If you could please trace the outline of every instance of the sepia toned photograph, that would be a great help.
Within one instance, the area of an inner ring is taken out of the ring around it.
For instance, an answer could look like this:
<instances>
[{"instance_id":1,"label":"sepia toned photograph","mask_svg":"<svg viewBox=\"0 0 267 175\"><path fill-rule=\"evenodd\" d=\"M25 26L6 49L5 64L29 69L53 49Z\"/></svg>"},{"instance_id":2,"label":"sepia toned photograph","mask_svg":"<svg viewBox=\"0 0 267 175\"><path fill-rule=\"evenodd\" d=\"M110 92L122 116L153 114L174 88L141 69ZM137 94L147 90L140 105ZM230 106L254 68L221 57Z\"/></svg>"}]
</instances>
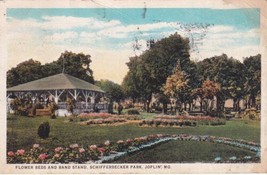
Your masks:
<instances>
[{"instance_id":1,"label":"sepia toned photograph","mask_svg":"<svg viewBox=\"0 0 267 175\"><path fill-rule=\"evenodd\" d=\"M41 7L7 6L5 14L6 38L6 48L5 85L2 89L6 99L1 104L6 116L0 120L5 120L4 129L5 133L4 164L12 169L6 172L49 173L63 172L102 173L112 169L122 173L149 173L154 172L167 173L180 172L175 170L176 166L183 167L199 164L210 166L261 166L265 158L262 148L264 136L262 83L264 58L260 7L240 7L219 0L217 5L191 6L180 6L173 1L167 3L168 7L158 6L149 1L140 2L137 6L131 5L117 6L107 2L95 1L94 5L76 6L70 4L66 7ZM252 169L248 172L261 172L266 170Z\"/></svg>"}]
</instances>

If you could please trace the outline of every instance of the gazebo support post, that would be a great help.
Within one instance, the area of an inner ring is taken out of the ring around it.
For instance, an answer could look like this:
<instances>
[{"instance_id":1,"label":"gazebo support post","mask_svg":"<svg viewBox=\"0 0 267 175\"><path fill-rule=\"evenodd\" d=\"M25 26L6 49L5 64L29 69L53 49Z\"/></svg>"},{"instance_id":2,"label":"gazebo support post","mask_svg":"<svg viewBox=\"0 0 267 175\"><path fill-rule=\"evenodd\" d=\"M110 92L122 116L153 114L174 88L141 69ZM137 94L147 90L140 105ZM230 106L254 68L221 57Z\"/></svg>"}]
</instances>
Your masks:
<instances>
[{"instance_id":1,"label":"gazebo support post","mask_svg":"<svg viewBox=\"0 0 267 175\"><path fill-rule=\"evenodd\" d=\"M89 93L90 92L82 90L82 93L85 99L86 109L88 108L88 98L89 96L90 98Z\"/></svg>"},{"instance_id":2,"label":"gazebo support post","mask_svg":"<svg viewBox=\"0 0 267 175\"><path fill-rule=\"evenodd\" d=\"M75 100L76 101L80 92L78 90L78 93L76 89L74 89L74 94L71 93L71 91L68 91L70 94Z\"/></svg>"},{"instance_id":3,"label":"gazebo support post","mask_svg":"<svg viewBox=\"0 0 267 175\"><path fill-rule=\"evenodd\" d=\"M91 101L92 104L95 104L96 94L95 92L92 92Z\"/></svg>"},{"instance_id":4,"label":"gazebo support post","mask_svg":"<svg viewBox=\"0 0 267 175\"><path fill-rule=\"evenodd\" d=\"M62 90L60 93L60 90L55 90L55 95L53 95L49 90L48 93L53 96L54 99L56 104L58 104L58 101L60 97L65 90ZM59 93L59 94L58 95L58 93Z\"/></svg>"},{"instance_id":5,"label":"gazebo support post","mask_svg":"<svg viewBox=\"0 0 267 175\"><path fill-rule=\"evenodd\" d=\"M35 104L36 96L33 96L31 99L33 104Z\"/></svg>"}]
</instances>

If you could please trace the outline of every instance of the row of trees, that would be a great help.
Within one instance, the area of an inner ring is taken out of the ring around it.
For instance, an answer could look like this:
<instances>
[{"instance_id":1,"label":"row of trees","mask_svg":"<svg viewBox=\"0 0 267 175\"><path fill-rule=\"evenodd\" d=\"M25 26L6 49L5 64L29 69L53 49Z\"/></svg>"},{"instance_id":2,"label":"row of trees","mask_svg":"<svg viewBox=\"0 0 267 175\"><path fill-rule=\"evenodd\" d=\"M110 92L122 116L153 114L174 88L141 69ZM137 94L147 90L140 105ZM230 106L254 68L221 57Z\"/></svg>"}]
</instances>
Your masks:
<instances>
[{"instance_id":1,"label":"row of trees","mask_svg":"<svg viewBox=\"0 0 267 175\"><path fill-rule=\"evenodd\" d=\"M167 112L167 104L170 103L170 98L175 99L175 106L179 109L192 110L198 99L202 110L209 112L216 106L217 112L223 111L226 99L233 99L234 103L233 110L239 110L239 101L243 99L247 100L246 108L255 107L257 97L259 97L261 92L261 55L251 56L244 59L243 63L224 54L205 59L201 61L197 62L190 60L189 48L189 40L180 36L176 33L166 38L156 41L150 42L149 49L145 51L139 56L131 57L127 65L129 70L123 80L122 86L108 80L94 81L93 72L90 68L91 61L90 56L82 53L78 54L66 51L55 61L43 65L39 62L31 59L21 63L7 72L7 86L10 87L52 75L59 73L64 72L99 86L106 92L106 96L113 102L118 102L123 99L130 98L136 101L143 102L147 111L149 111L149 107L153 94L163 105L164 112Z\"/></svg>"},{"instance_id":2,"label":"row of trees","mask_svg":"<svg viewBox=\"0 0 267 175\"><path fill-rule=\"evenodd\" d=\"M38 61L31 59L20 63L15 67L7 71L7 88L14 86L25 83L42 78L57 74L63 72L96 85L100 87L106 92L106 95L110 100L111 105L114 101L117 102L125 98L124 94L120 85L113 82L109 80L105 80L95 81L93 76L93 72L90 67L91 59L91 55L86 55L82 53L78 53L78 54L66 51L61 54L59 58L55 61L43 65Z\"/></svg>"},{"instance_id":3,"label":"row of trees","mask_svg":"<svg viewBox=\"0 0 267 175\"><path fill-rule=\"evenodd\" d=\"M93 72L90 68L91 59L91 55L86 55L82 53L78 53L78 54L67 51L63 52L58 59L58 60L43 65L38 61L36 61L32 59L30 59L19 64L15 67L7 71L7 87L10 87L15 86L19 84L25 83L42 78L57 74L63 72L84 80L91 83L94 83Z\"/></svg>"},{"instance_id":4,"label":"row of trees","mask_svg":"<svg viewBox=\"0 0 267 175\"><path fill-rule=\"evenodd\" d=\"M184 38L176 33L166 38L157 41L147 50L139 56L131 57L127 65L129 70L123 81L122 86L127 96L133 99L143 101L146 105L146 109L149 110L149 105L151 100L152 94L157 94L166 111L167 104L170 97L174 98L176 102L176 106L180 109L184 106L185 110L189 106L190 111L198 98L202 109L209 113L216 105L217 112L223 111L226 99L233 99L234 103L233 110L239 110L239 103L241 99L247 99L247 108L256 106L256 97L260 95L261 77L261 55L252 56L244 59L243 63L231 57L230 58L225 54L208 58L198 62L194 62L190 60L189 47L189 42L187 38Z\"/></svg>"}]
</instances>

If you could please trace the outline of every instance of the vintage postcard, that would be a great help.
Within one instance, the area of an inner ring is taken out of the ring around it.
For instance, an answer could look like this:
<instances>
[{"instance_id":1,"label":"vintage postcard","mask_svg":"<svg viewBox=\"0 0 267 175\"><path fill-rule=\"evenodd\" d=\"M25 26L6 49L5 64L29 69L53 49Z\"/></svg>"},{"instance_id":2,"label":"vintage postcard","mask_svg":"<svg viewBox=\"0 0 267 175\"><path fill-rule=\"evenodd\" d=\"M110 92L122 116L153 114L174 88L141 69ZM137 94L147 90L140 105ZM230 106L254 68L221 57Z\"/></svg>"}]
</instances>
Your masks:
<instances>
[{"instance_id":1,"label":"vintage postcard","mask_svg":"<svg viewBox=\"0 0 267 175\"><path fill-rule=\"evenodd\" d=\"M143 1L105 1L101 0L81 1L8 1L1 1L1 35L1 92L1 144L0 173L26 174L109 173L141 173L145 174L204 173L266 173L266 77L266 47L267 1L261 0L236 1L222 0L195 1L191 0Z\"/></svg>"}]
</instances>

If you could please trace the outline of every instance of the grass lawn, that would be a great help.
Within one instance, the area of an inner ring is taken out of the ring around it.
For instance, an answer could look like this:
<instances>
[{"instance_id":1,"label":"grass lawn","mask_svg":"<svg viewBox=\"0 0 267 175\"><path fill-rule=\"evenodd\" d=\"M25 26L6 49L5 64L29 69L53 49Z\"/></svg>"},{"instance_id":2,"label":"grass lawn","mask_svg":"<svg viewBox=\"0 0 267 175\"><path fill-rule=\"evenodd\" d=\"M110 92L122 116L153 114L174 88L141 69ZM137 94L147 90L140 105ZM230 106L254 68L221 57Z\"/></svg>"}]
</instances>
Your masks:
<instances>
[{"instance_id":1,"label":"grass lawn","mask_svg":"<svg viewBox=\"0 0 267 175\"><path fill-rule=\"evenodd\" d=\"M173 141L160 145L152 149L141 151L131 155L125 156L112 163L136 163L140 162L145 163L177 163L184 162L182 163L191 162L189 163L196 162L214 162L214 158L219 156L225 160L226 160L230 157L234 156L238 157L251 156L255 156L252 152L245 150L225 145L220 144L216 144L208 142L181 141Z\"/></svg>"},{"instance_id":2,"label":"grass lawn","mask_svg":"<svg viewBox=\"0 0 267 175\"><path fill-rule=\"evenodd\" d=\"M190 134L209 135L243 139L250 141L260 142L260 121L253 121L235 120L227 121L226 125L216 126L204 126L181 128L159 127L160 128L152 127L140 127L136 124L129 124L113 126L92 126L80 125L74 122L70 122L65 118L50 119L49 117L37 117L33 118L16 116L16 120L7 120L7 151L11 150L15 151L18 149L27 149L31 148L33 144L38 143L47 148L54 148L58 146L69 146L70 144L77 143L84 146L102 143L106 140L115 141L122 139L124 140L129 138L133 138L153 134L161 133L176 134L185 133ZM205 147L204 143L199 144L195 143L187 143L185 142L181 143L171 142L155 148L155 150L165 150L166 153L156 153L156 151L154 156L161 156L157 154L162 154L171 155L168 151L173 149L178 152L189 158L181 160L189 161L193 160L198 162L197 156L194 157L195 153L189 151L197 150L201 147ZM49 138L45 140L38 138L37 131L39 125L48 120L51 129ZM211 155L218 153L211 151L221 147L221 152L225 152L222 145L215 145L217 146L211 145L209 150ZM150 155L154 154L154 150L150 150L145 156L149 157ZM211 157L208 157L200 160L205 160L209 161ZM234 150L236 149L230 146L229 150ZM152 115L150 114L144 117L152 117ZM136 154L136 156L141 154L141 152ZM192 154L191 157L186 154ZM165 159L160 160L165 161Z\"/></svg>"}]
</instances>

